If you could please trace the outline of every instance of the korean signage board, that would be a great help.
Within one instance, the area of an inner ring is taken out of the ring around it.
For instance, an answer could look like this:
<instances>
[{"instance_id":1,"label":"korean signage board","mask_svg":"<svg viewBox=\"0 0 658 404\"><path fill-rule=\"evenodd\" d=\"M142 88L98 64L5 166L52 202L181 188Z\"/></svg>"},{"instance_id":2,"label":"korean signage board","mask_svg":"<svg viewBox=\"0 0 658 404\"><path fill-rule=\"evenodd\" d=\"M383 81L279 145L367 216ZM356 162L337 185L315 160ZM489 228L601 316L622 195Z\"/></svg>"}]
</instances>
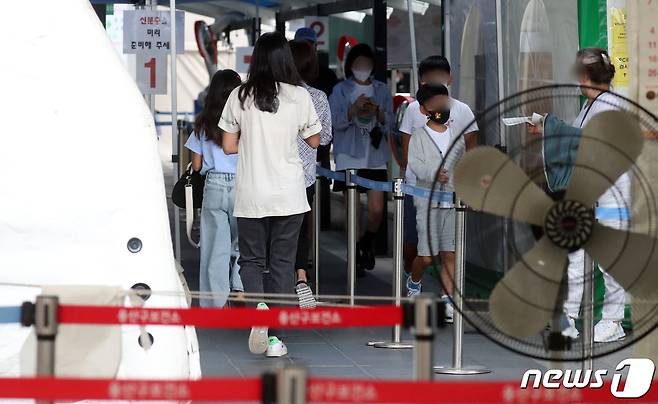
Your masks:
<instances>
[{"instance_id":1,"label":"korean signage board","mask_svg":"<svg viewBox=\"0 0 658 404\"><path fill-rule=\"evenodd\" d=\"M171 28L170 13L168 11L144 10L132 10L123 12L123 52L127 54L136 54L140 53L149 54L161 54L170 52ZM181 54L184 50L184 11L176 11L176 33L177 53Z\"/></svg>"},{"instance_id":2,"label":"korean signage board","mask_svg":"<svg viewBox=\"0 0 658 404\"><path fill-rule=\"evenodd\" d=\"M304 19L304 26L310 28L314 30L317 36L317 49L323 51L329 51L329 17L306 16Z\"/></svg>"},{"instance_id":3,"label":"korean signage board","mask_svg":"<svg viewBox=\"0 0 658 404\"><path fill-rule=\"evenodd\" d=\"M167 55L149 55L138 53L136 56L136 81L142 94L167 94Z\"/></svg>"}]
</instances>

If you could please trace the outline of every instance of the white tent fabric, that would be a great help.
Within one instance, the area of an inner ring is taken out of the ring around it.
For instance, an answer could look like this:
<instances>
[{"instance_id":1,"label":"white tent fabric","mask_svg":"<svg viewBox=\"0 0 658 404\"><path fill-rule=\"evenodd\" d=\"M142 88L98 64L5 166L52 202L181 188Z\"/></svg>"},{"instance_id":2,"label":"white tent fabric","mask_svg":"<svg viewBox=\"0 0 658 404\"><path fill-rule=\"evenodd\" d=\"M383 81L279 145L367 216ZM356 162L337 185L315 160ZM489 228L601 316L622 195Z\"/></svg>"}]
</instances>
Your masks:
<instances>
[{"instance_id":1,"label":"white tent fabric","mask_svg":"<svg viewBox=\"0 0 658 404\"><path fill-rule=\"evenodd\" d=\"M145 307L188 307L174 262L162 172L153 120L135 83L122 64L88 0L37 1L4 3L0 19L0 45L11 58L0 58L0 110L4 116L19 126L0 133L0 143L6 152L0 160L0 270L0 305L20 305L23 300L33 299L39 289L5 286L9 283L31 285L110 285L126 290L138 283L145 283L154 291L175 292L166 296L154 294L145 303ZM122 354L118 378L158 378L181 379L199 376L199 357L196 336L183 327L146 327L155 340L148 352L138 345L139 327L122 327ZM21 344L27 333L17 328L2 327L0 340ZM16 344L1 349L0 363L17 364ZM139 252L129 252L128 241L139 238ZM3 374L16 374L16 367L3 367ZM19 15L30 15L30 29L25 29L25 20Z\"/></svg>"}]
</instances>

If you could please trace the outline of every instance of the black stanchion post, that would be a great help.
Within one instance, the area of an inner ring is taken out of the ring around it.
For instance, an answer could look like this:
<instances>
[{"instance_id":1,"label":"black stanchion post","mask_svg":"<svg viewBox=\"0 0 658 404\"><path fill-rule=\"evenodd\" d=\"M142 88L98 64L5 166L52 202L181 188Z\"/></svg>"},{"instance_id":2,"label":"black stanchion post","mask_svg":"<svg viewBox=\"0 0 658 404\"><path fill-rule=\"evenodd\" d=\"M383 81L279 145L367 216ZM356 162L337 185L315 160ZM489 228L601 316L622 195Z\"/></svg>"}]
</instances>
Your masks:
<instances>
[{"instance_id":1,"label":"black stanchion post","mask_svg":"<svg viewBox=\"0 0 658 404\"><path fill-rule=\"evenodd\" d=\"M307 391L306 384L307 378L306 371L303 367L295 365L290 365L278 369L274 372L265 373L262 378L263 385L262 396L262 404L305 404Z\"/></svg>"},{"instance_id":2,"label":"black stanchion post","mask_svg":"<svg viewBox=\"0 0 658 404\"><path fill-rule=\"evenodd\" d=\"M315 281L315 289L316 299L318 299L320 294L319 283L319 268L320 250L319 246L320 228L321 197L320 176L317 176L314 186L314 193L313 220L313 260Z\"/></svg>"},{"instance_id":3,"label":"black stanchion post","mask_svg":"<svg viewBox=\"0 0 658 404\"><path fill-rule=\"evenodd\" d=\"M58 330L58 296L47 296L39 295L36 300L36 304L34 307L34 326L37 339L37 367L36 372L37 376L46 377L51 377L55 375L55 343ZM38 400L37 404L49 404L53 402L49 400Z\"/></svg>"},{"instance_id":4,"label":"black stanchion post","mask_svg":"<svg viewBox=\"0 0 658 404\"><path fill-rule=\"evenodd\" d=\"M347 224L348 241L347 252L348 274L348 282L349 304L353 306L354 304L356 269L356 225L357 221L356 212L356 207L359 202L357 199L357 189L352 177L356 175L356 170L350 169L346 171L347 205L348 205L347 212L348 217Z\"/></svg>"},{"instance_id":5,"label":"black stanchion post","mask_svg":"<svg viewBox=\"0 0 658 404\"><path fill-rule=\"evenodd\" d=\"M437 303L435 295L427 293L422 293L414 298L413 303L413 313L412 332L415 336L416 342L414 353L415 372L414 379L418 381L431 381L433 378L433 344L438 321Z\"/></svg>"}]
</instances>

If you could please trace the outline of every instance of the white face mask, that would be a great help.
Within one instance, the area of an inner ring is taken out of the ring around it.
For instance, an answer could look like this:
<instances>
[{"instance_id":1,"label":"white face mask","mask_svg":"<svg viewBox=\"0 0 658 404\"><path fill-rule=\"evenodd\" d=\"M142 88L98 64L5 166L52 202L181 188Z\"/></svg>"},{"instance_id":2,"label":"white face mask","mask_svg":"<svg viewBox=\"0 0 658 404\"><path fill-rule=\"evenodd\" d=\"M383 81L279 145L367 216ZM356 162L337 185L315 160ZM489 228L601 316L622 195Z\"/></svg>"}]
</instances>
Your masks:
<instances>
[{"instance_id":1,"label":"white face mask","mask_svg":"<svg viewBox=\"0 0 658 404\"><path fill-rule=\"evenodd\" d=\"M355 79L362 82L366 81L370 78L371 72L373 70L352 70L352 73Z\"/></svg>"}]
</instances>

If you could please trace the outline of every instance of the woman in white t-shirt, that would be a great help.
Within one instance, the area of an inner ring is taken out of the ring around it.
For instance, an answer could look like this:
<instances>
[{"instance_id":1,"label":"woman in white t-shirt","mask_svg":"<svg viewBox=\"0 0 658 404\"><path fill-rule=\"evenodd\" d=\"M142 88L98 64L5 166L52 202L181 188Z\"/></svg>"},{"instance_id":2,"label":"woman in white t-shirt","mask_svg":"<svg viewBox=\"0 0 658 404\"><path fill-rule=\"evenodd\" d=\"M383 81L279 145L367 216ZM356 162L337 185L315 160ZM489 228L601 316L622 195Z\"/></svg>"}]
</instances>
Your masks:
<instances>
[{"instance_id":1,"label":"woman in white t-shirt","mask_svg":"<svg viewBox=\"0 0 658 404\"><path fill-rule=\"evenodd\" d=\"M267 293L292 293L294 289L294 268L297 241L304 213L310 210L307 200L303 166L296 141L300 136L310 147L317 148L320 143L321 124L308 91L303 86L303 82L298 73L287 41L281 33L273 32L262 35L255 45L247 81L232 92L220 119L219 126L224 132L223 144L225 153L238 153L236 196L234 214L238 220L241 275L246 293L264 294L263 273L267 264L271 279ZM254 327L250 333L249 346L252 353L263 353L271 357L284 356L288 349L275 335L268 336L267 328ZM260 303L258 308L267 309L266 304Z\"/></svg>"},{"instance_id":2,"label":"woman in white t-shirt","mask_svg":"<svg viewBox=\"0 0 658 404\"><path fill-rule=\"evenodd\" d=\"M224 307L230 292L243 292L243 287L239 273L237 223L233 215L235 191L235 177L237 157L225 154L221 147L223 132L217 126L222 111L231 92L242 83L240 77L234 70L227 69L215 72L208 89L203 109L195 119L194 131L184 146L193 152L192 159L192 168L206 176L201 214L200 265L200 291L213 293L212 299L200 299L201 307Z\"/></svg>"},{"instance_id":3,"label":"woman in white t-shirt","mask_svg":"<svg viewBox=\"0 0 658 404\"><path fill-rule=\"evenodd\" d=\"M393 121L392 100L387 84L374 78L375 58L373 50L366 43L360 43L352 48L347 55L344 68L346 79L335 86L329 99L332 116L332 124L334 131L334 156L337 172L356 168L358 176L375 181L388 181L387 164L390 159L390 153L387 141L384 137L389 131ZM374 239L382 221L384 205L384 193L377 190L370 190L360 186L356 189L361 193L367 193L367 207L366 228L357 245L357 276L365 276L365 270L372 270L375 266ZM334 191L342 191L346 190L344 182L334 182ZM356 204L358 217L360 204Z\"/></svg>"}]
</instances>

